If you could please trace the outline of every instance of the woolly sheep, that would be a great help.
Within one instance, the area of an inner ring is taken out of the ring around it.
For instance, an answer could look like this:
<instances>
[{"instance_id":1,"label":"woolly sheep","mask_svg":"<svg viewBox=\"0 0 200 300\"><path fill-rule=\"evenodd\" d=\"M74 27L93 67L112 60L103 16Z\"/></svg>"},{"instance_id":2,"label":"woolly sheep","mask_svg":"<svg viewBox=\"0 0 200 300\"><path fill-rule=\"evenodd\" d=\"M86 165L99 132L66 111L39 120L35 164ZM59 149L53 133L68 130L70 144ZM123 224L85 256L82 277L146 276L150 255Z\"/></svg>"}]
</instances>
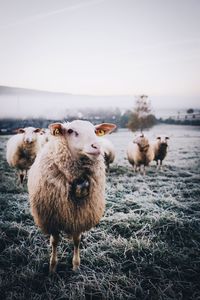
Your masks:
<instances>
[{"instance_id":1,"label":"woolly sheep","mask_svg":"<svg viewBox=\"0 0 200 300\"><path fill-rule=\"evenodd\" d=\"M113 163L113 162L115 158L115 150L114 146L111 141L107 139L102 137L102 139L100 136L99 141L99 142L102 148L104 155L104 159L107 171L109 171L110 164Z\"/></svg>"},{"instance_id":2,"label":"woolly sheep","mask_svg":"<svg viewBox=\"0 0 200 300\"><path fill-rule=\"evenodd\" d=\"M15 135L10 138L7 143L7 147L6 156L8 164L12 167L16 168L18 171L18 176L21 183L23 183L23 181L27 173L27 171L33 163L38 152L40 148L40 143L38 138L39 134L38 134L41 130L40 128L28 127L24 128L21 128L17 130L18 134Z\"/></svg>"},{"instance_id":3,"label":"woolly sheep","mask_svg":"<svg viewBox=\"0 0 200 300\"><path fill-rule=\"evenodd\" d=\"M149 164L154 158L154 152L152 147L149 143L148 139L142 134L139 136L131 142L130 142L128 146L127 153L128 160L132 166L133 166L135 171L138 169L141 171L141 167L143 164L143 173L145 176L145 167L149 165Z\"/></svg>"},{"instance_id":4,"label":"woolly sheep","mask_svg":"<svg viewBox=\"0 0 200 300\"><path fill-rule=\"evenodd\" d=\"M113 124L102 124L94 126L89 121L75 120L74 121L65 123L54 123L49 126L51 134L51 139L43 148L37 157L29 172L28 179L28 187L31 210L36 225L40 227L42 231L50 236L50 242L52 247L52 251L50 259L50 272L55 272L57 263L57 247L59 240L59 233L63 231L73 238L74 243L73 266L74 271L80 266L80 261L79 246L82 233L89 230L99 222L104 212L105 206L105 201L104 197L105 189L105 168L103 156L100 152L100 148L97 135L101 133L107 134L117 127Z\"/></svg>"},{"instance_id":5,"label":"woolly sheep","mask_svg":"<svg viewBox=\"0 0 200 300\"><path fill-rule=\"evenodd\" d=\"M154 155L154 160L156 161L157 167L157 168L161 168L162 167L162 163L167 154L168 142L169 137L162 138L159 136L158 135L157 140L153 145Z\"/></svg>"}]
</instances>

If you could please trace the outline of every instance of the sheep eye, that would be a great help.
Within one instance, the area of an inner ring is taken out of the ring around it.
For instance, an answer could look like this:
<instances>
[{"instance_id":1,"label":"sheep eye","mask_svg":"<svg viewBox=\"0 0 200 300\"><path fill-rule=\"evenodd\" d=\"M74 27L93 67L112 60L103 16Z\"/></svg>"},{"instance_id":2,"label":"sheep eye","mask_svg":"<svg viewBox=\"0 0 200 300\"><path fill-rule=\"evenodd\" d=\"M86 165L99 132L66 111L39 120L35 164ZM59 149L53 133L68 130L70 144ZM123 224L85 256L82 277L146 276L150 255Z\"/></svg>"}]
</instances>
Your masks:
<instances>
[{"instance_id":1,"label":"sheep eye","mask_svg":"<svg viewBox=\"0 0 200 300\"><path fill-rule=\"evenodd\" d=\"M72 129L68 129L67 133L68 131L68 135L69 133L71 135L73 132L74 134L77 138L78 134L78 133Z\"/></svg>"},{"instance_id":2,"label":"sheep eye","mask_svg":"<svg viewBox=\"0 0 200 300\"><path fill-rule=\"evenodd\" d=\"M59 129L57 127L54 131L54 135L59 135L60 133Z\"/></svg>"},{"instance_id":3,"label":"sheep eye","mask_svg":"<svg viewBox=\"0 0 200 300\"><path fill-rule=\"evenodd\" d=\"M18 129L18 133L24 133L26 131L23 129Z\"/></svg>"},{"instance_id":4,"label":"sheep eye","mask_svg":"<svg viewBox=\"0 0 200 300\"><path fill-rule=\"evenodd\" d=\"M71 134L73 133L73 130L72 129L68 129L68 133Z\"/></svg>"},{"instance_id":5,"label":"sheep eye","mask_svg":"<svg viewBox=\"0 0 200 300\"><path fill-rule=\"evenodd\" d=\"M96 135L99 136L103 136L105 134L104 130L98 129L96 130L95 131Z\"/></svg>"}]
</instances>

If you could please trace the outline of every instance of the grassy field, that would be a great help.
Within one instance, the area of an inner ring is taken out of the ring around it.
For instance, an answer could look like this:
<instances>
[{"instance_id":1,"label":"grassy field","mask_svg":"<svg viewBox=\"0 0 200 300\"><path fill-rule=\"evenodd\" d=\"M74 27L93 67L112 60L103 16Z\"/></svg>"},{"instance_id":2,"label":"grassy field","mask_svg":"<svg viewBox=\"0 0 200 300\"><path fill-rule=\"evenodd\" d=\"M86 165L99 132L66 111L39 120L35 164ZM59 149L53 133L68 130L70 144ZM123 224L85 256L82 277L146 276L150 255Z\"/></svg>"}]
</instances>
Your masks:
<instances>
[{"instance_id":1,"label":"grassy field","mask_svg":"<svg viewBox=\"0 0 200 300\"><path fill-rule=\"evenodd\" d=\"M107 203L105 215L100 224L89 232L84 234L81 244L81 267L79 272L75 273L71 270L72 251L73 247L72 243L63 236L59 248L59 261L57 274L49 276L48 271L49 254L50 250L48 239L35 226L29 211L29 206L27 188L17 187L14 169L9 168L5 159L5 149L8 136L0 136L0 299L57 299L61 300L68 299L185 299L200 299L200 161L200 127L160 125L153 128L147 135L152 139L158 134L163 133L170 137L168 155L165 161L164 169L157 172L154 162L148 169L145 177L134 173L126 158L126 147L132 137L131 133L125 130L120 130L110 136L117 150L117 157L107 177L106 196Z\"/></svg>"}]
</instances>

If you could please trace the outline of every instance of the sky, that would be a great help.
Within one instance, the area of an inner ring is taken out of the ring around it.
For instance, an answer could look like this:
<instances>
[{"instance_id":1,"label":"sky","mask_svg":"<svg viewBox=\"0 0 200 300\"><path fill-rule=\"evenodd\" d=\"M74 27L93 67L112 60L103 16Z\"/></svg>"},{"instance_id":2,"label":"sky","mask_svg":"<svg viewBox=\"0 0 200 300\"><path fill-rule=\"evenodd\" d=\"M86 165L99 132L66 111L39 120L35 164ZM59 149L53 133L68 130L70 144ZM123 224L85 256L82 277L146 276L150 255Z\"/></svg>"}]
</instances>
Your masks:
<instances>
[{"instance_id":1,"label":"sky","mask_svg":"<svg viewBox=\"0 0 200 300\"><path fill-rule=\"evenodd\" d=\"M200 107L200 0L64 0L0 0L0 85L35 89L79 95L88 95L88 103L91 103L91 96L117 96L129 97L141 94L149 95L155 108L189 106ZM118 102L111 97L105 104L113 106ZM87 99L84 97L80 106L87 105ZM1 105L4 98L0 97ZM98 99L94 97L94 102Z\"/></svg>"}]
</instances>

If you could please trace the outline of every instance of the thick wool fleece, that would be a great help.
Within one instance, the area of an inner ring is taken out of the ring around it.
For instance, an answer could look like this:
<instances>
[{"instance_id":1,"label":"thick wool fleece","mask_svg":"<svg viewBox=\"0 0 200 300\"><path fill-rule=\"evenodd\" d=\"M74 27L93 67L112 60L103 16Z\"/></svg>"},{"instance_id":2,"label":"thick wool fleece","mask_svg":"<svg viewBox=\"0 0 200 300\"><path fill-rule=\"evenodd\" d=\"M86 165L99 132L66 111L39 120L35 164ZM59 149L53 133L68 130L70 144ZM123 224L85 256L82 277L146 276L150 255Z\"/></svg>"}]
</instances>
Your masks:
<instances>
[{"instance_id":1,"label":"thick wool fleece","mask_svg":"<svg viewBox=\"0 0 200 300\"><path fill-rule=\"evenodd\" d=\"M128 145L127 155L130 163L131 164L136 166L145 165L143 166L148 166L151 161L152 161L154 157L154 153L152 148L150 144L144 151L141 151L139 145L132 142ZM145 146L144 144L143 148Z\"/></svg>"},{"instance_id":2,"label":"thick wool fleece","mask_svg":"<svg viewBox=\"0 0 200 300\"><path fill-rule=\"evenodd\" d=\"M102 156L97 157L94 161L84 156L76 158L73 158L66 143L61 138L55 142L51 141L44 147L37 157L29 172L28 181L28 187L32 214L35 222L46 234L54 234L63 231L70 235L77 234L88 230L99 223L105 209L105 201L104 197L105 185L105 168ZM77 180L81 180L86 178L89 184L89 189L87 195L77 199L72 189L73 183Z\"/></svg>"},{"instance_id":3,"label":"thick wool fleece","mask_svg":"<svg viewBox=\"0 0 200 300\"><path fill-rule=\"evenodd\" d=\"M40 148L40 146L37 140L34 141L30 144L24 143L23 140L23 135L18 134L10 138L10 139L7 144L7 151L6 158L7 156L7 161L11 167L14 167L20 170L28 170L31 166L33 163Z\"/></svg>"}]
</instances>

